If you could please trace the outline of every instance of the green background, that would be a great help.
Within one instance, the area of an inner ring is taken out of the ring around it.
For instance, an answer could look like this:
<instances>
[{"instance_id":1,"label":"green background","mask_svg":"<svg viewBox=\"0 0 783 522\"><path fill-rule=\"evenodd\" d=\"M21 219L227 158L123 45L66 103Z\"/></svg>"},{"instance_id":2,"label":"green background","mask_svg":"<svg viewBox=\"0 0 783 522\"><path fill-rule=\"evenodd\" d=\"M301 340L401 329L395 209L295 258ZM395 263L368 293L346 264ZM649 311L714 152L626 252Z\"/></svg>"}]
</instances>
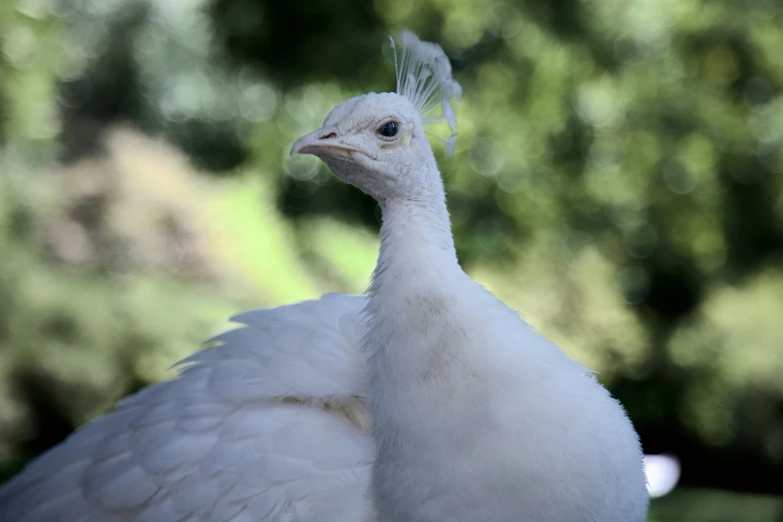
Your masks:
<instances>
[{"instance_id":1,"label":"green background","mask_svg":"<svg viewBox=\"0 0 783 522\"><path fill-rule=\"evenodd\" d=\"M238 0L5 0L0 3L0 480L138 387L173 375L168 366L198 348L201 340L227 327L226 317L244 308L277 305L334 291L361 292L366 286L377 248L378 211L373 201L337 181L315 158L286 156L294 139L319 127L329 110L350 95L394 90L394 71L380 51L389 33L404 27L444 46L465 94L456 106L460 133L455 156L443 158L441 143L433 141L446 183L459 257L465 268L575 358L602 372L600 378L625 403L649 453L669 452L679 456L684 470L679 489L653 504L651 520L662 522L783 522L783 125L783 3L770 0L402 0L289 2Z\"/></svg>"}]
</instances>

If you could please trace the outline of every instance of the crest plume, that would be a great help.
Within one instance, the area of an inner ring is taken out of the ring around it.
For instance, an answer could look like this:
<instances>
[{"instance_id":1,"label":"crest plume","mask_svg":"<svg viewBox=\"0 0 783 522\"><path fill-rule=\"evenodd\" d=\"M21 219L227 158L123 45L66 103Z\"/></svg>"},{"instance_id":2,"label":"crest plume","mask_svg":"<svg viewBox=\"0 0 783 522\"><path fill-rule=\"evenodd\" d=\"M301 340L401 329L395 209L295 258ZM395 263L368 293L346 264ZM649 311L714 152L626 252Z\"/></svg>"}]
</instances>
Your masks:
<instances>
[{"instance_id":1,"label":"crest plume","mask_svg":"<svg viewBox=\"0 0 783 522\"><path fill-rule=\"evenodd\" d=\"M462 93L459 83L452 78L451 63L443 50L439 45L429 42L422 42L412 31L404 30L399 35L396 42L392 36L391 43L396 71L397 93L407 98L416 108L420 114L424 125L442 120L446 121L453 133L447 138L438 137L446 143L446 154L452 154L456 141L456 117L451 102L452 98L459 99ZM429 116L439 105L442 113L434 116Z\"/></svg>"}]
</instances>

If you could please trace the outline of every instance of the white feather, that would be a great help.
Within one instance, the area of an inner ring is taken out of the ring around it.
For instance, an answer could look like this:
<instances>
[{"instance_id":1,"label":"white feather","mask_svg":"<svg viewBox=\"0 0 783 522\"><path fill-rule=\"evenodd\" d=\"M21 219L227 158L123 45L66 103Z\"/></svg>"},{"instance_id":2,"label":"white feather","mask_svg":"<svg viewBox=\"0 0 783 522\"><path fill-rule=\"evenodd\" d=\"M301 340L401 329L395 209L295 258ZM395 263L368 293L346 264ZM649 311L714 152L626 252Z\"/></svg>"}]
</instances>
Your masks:
<instances>
[{"instance_id":1,"label":"white feather","mask_svg":"<svg viewBox=\"0 0 783 522\"><path fill-rule=\"evenodd\" d=\"M372 440L365 427L355 425L346 415L367 419L362 397L366 396L366 373L356 339L364 298L332 294L319 300L276 309L248 312L234 318L247 325L217 337L221 343L184 360L179 379L150 387L121 402L115 412L77 431L67 441L39 457L27 470L0 488L0 521L51 522L57 520L144 521L289 522L360 521L366 508L365 496L372 459ZM350 338L342 333L350 328Z\"/></svg>"},{"instance_id":2,"label":"white feather","mask_svg":"<svg viewBox=\"0 0 783 522\"><path fill-rule=\"evenodd\" d=\"M429 42L423 42L411 31L404 30L399 35L399 57L398 53L398 42L390 38L397 77L397 93L408 99L421 116L423 123L428 124L443 120L447 122L452 132L448 139L435 135L446 143L446 153L450 156L453 152L457 135L457 124L455 112L451 103L452 99L458 100L462 94L461 86L452 76L451 63L443 50L439 45ZM441 113L435 116L428 116L440 105Z\"/></svg>"}]
</instances>

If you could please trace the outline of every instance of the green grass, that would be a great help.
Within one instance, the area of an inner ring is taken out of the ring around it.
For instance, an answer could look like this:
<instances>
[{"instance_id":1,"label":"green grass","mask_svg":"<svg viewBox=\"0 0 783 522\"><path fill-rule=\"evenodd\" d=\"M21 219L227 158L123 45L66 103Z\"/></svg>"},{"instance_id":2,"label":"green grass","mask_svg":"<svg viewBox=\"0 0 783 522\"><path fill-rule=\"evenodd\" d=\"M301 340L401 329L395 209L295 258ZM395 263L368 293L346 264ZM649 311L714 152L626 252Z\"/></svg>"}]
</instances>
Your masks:
<instances>
[{"instance_id":1,"label":"green grass","mask_svg":"<svg viewBox=\"0 0 783 522\"><path fill-rule=\"evenodd\" d=\"M783 522L783 496L768 496L744 494L719 490L713 490L681 488L663 498L652 501L648 522Z\"/></svg>"}]
</instances>

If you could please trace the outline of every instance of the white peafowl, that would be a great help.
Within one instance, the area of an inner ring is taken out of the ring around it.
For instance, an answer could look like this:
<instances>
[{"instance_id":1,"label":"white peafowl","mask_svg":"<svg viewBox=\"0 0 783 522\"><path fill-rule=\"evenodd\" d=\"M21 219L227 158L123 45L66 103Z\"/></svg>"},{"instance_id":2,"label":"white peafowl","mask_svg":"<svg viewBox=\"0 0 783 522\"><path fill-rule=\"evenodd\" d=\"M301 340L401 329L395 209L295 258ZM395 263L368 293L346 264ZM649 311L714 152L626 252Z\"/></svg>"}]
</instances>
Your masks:
<instances>
[{"instance_id":1,"label":"white peafowl","mask_svg":"<svg viewBox=\"0 0 783 522\"><path fill-rule=\"evenodd\" d=\"M623 409L586 369L539 335L512 310L464 273L457 262L441 178L424 126L441 118L456 127L450 100L461 93L442 48L403 31L395 47L398 93L368 94L342 102L327 117L321 129L296 141L291 152L317 155L340 179L372 195L382 208L381 251L367 296L328 295L315 301L244 313L233 318L244 326L215 337L218 344L183 360L178 379L152 386L121 402L114 412L86 426L36 460L0 489L0 521L26 522L643 522L649 504L638 436ZM430 116L440 105L442 114Z\"/></svg>"}]
</instances>

